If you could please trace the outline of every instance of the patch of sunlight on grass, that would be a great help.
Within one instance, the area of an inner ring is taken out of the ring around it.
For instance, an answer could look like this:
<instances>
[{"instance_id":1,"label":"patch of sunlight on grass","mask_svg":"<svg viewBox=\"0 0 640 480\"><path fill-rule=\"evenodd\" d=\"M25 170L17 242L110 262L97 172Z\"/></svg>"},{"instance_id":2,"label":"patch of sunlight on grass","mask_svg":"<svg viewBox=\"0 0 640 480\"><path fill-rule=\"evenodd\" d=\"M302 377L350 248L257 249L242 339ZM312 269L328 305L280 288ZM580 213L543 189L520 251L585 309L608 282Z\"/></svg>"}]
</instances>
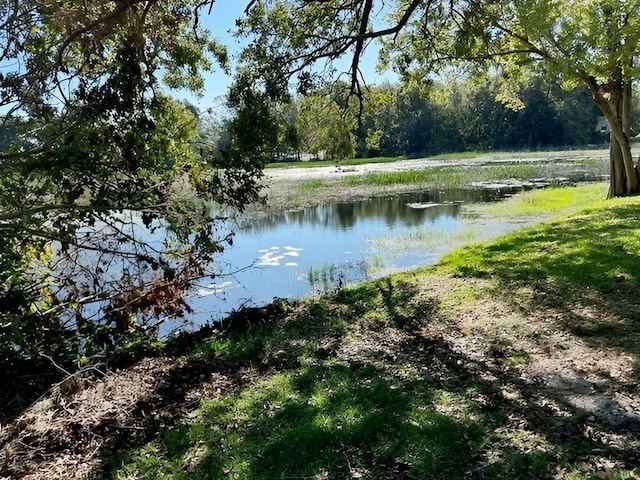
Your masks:
<instances>
[{"instance_id":1,"label":"patch of sunlight on grass","mask_svg":"<svg viewBox=\"0 0 640 480\"><path fill-rule=\"evenodd\" d=\"M570 207L576 210L581 206L582 210L569 217L543 223L508 234L494 241L471 245L444 255L440 262L440 270L460 275L481 277L490 276L511 282L554 281L567 286L589 286L603 292L610 291L623 281L639 281L640 225L637 221L639 197L605 201L596 197L599 185L548 193L547 201L563 212ZM555 193L559 195L561 199L554 198Z\"/></svg>"},{"instance_id":2,"label":"patch of sunlight on grass","mask_svg":"<svg viewBox=\"0 0 640 480\"><path fill-rule=\"evenodd\" d=\"M615 465L615 462L607 462L612 464L596 473L593 473L593 467L586 463L583 465L574 465L565 467L562 478L566 478L566 480L636 480L640 479L640 468L629 469Z\"/></svg>"},{"instance_id":3,"label":"patch of sunlight on grass","mask_svg":"<svg viewBox=\"0 0 640 480\"><path fill-rule=\"evenodd\" d=\"M434 407L437 412L458 418L477 418L478 416L473 404L463 395L450 391L443 390L436 393L434 397Z\"/></svg>"},{"instance_id":4,"label":"patch of sunlight on grass","mask_svg":"<svg viewBox=\"0 0 640 480\"><path fill-rule=\"evenodd\" d=\"M581 185L577 187L555 187L532 190L520 193L503 201L482 206L482 214L494 217L508 218L530 216L536 216L567 213L590 206L600 204L606 198L607 187L606 183L599 182L590 184Z\"/></svg>"},{"instance_id":5,"label":"patch of sunlight on grass","mask_svg":"<svg viewBox=\"0 0 640 480\"><path fill-rule=\"evenodd\" d=\"M198 414L190 417L190 421L163 433L161 441L155 441L123 454L111 478L249 478L257 480L276 478L312 478L320 472L328 472L330 478L344 478L345 452L349 452L348 466L363 472L376 472L379 465L400 462L417 475L429 475L441 478L459 475L472 450L484 438L484 427L469 413L471 409L462 399L446 391L437 397L423 379L388 380L385 371L368 365L352 365L345 362L333 362L325 364L303 367L261 379L236 394L203 402ZM376 473L370 478L381 478Z\"/></svg>"},{"instance_id":6,"label":"patch of sunlight on grass","mask_svg":"<svg viewBox=\"0 0 640 480\"><path fill-rule=\"evenodd\" d=\"M476 285L470 285L468 286L459 286L456 288L446 292L440 296L440 300L446 307L446 309L458 309L474 303L487 296L488 292L492 287L480 287Z\"/></svg>"}]
</instances>

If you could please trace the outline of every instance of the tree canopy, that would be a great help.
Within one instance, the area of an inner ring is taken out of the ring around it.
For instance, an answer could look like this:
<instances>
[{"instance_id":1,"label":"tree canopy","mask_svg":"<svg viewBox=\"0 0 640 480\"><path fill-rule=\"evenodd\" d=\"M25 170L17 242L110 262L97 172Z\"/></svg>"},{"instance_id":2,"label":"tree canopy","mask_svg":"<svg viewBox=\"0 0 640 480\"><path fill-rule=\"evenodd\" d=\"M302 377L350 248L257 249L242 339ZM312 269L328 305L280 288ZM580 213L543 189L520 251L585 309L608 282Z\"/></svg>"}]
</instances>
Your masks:
<instances>
[{"instance_id":1,"label":"tree canopy","mask_svg":"<svg viewBox=\"0 0 640 480\"><path fill-rule=\"evenodd\" d=\"M612 128L610 196L636 193L640 182L630 149L632 85L638 74L636 55L639 37L640 6L619 0L545 1L323 0L250 0L244 18L238 22L239 33L251 39L239 58L239 74L227 98L236 115L229 121L223 149L208 145L200 121L202 112L169 96L170 89L202 90L202 70L227 67L227 53L199 21L215 5L212 0L43 1L11 0L0 3L0 354L9 361L42 356L70 359L104 352L148 334L151 338L164 318L179 317L190 310L183 293L200 277L216 275L212 261L233 239L221 224L231 209L240 209L257 198L262 164L287 149L304 148L338 158L358 152L428 144L421 126L436 123L429 135L439 137L460 119L441 115L437 104L426 104L421 92L447 76L485 78L488 87L466 102L464 90L452 88L457 115L464 118L463 104L496 116L495 98L515 109L534 104L546 111L530 111L528 122L564 110L530 86L541 76L567 87L584 84ZM365 50L380 40L380 67L396 69L408 90L398 103L417 114L404 120L407 136L391 140L399 115L374 96L394 100L394 91L373 90L370 99L355 105L361 121L356 125L339 111L355 106L342 89L363 100L367 89L361 62ZM320 96L319 79L347 74L338 94ZM532 137L517 139L514 130L505 129L502 136L523 144L539 141ZM469 144L471 125L449 139ZM495 86L486 80L497 72L504 78ZM302 99L291 96L292 81ZM280 105L274 99L298 100Z\"/></svg>"},{"instance_id":2,"label":"tree canopy","mask_svg":"<svg viewBox=\"0 0 640 480\"><path fill-rule=\"evenodd\" d=\"M178 317L189 309L182 293L199 277L216 274L209 267L213 258L231 239L227 232L216 234L217 219L227 214L223 207L240 208L257 198L260 159L243 150L215 160L194 143L199 112L171 98L167 93L172 87L197 91L203 87L201 71L225 65L226 52L199 23L213 3L194 0L63 1L18 0L0 4L0 215L0 354L5 361L46 356L66 359L101 353L140 335L157 333L157 326L165 317ZM168 232L159 240L158 229Z\"/></svg>"},{"instance_id":3,"label":"tree canopy","mask_svg":"<svg viewBox=\"0 0 640 480\"><path fill-rule=\"evenodd\" d=\"M347 56L350 60L347 68L353 93L361 94L364 79L359 65L364 51L378 38L382 41L381 65L385 68L394 68L408 84L425 87L440 74L454 70L460 75L485 75L489 72L500 72L506 80L498 97L515 108L521 107L519 85L529 74L540 72L568 88L580 84L588 86L596 104L608 121L612 131L610 196L634 193L638 191L638 175L630 151L630 112L632 85L638 74L636 55L640 33L640 6L620 0L559 1L555 0L467 1L400 0L391 3L379 0L257 0L250 2L247 18L241 24L244 33L252 32L256 38L245 51L244 57L264 81L267 89L274 92L293 79L302 87L323 70L317 66Z\"/></svg>"}]
</instances>

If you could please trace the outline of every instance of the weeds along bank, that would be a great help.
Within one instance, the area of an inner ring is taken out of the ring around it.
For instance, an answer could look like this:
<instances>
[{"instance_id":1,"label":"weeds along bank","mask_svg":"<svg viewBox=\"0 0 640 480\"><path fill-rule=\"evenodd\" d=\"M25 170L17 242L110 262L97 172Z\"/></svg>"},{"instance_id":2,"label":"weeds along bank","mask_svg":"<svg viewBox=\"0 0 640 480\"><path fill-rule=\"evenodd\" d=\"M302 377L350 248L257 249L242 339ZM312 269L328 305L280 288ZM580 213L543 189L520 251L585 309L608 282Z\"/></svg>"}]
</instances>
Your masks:
<instances>
[{"instance_id":1,"label":"weeds along bank","mask_svg":"<svg viewBox=\"0 0 640 480\"><path fill-rule=\"evenodd\" d=\"M552 205L565 216L504 237L451 252L437 266L345 288L331 295L279 306L271 321L243 318L244 327L227 332L209 331L167 346L163 352L70 391L53 393L2 430L0 440L8 452L0 474L9 478L18 471L25 478L77 476L91 478L370 478L575 479L592 478L631 479L640 476L638 381L640 319L635 299L640 263L639 198L603 201L599 191L582 187L533 192L520 203Z\"/></svg>"}]
</instances>

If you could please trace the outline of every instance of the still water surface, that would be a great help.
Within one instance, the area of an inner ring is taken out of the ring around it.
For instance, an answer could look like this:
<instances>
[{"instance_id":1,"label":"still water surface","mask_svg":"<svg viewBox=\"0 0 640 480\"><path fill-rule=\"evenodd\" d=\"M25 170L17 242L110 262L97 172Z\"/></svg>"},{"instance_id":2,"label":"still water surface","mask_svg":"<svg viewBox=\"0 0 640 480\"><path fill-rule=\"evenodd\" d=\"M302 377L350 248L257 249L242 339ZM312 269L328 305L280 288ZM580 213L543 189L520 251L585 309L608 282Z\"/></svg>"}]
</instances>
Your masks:
<instances>
[{"instance_id":1,"label":"still water surface","mask_svg":"<svg viewBox=\"0 0 640 480\"><path fill-rule=\"evenodd\" d=\"M422 193L374 198L346 203L330 203L241 222L237 228L233 245L224 252L225 270L237 272L219 278L213 283L200 285L192 302L196 311L194 320L196 324L223 317L234 309L267 303L276 298L295 298L336 288L341 285L411 268L433 264L445 252L467 242L496 236L522 226L522 221L482 218L471 213L473 203L496 200L496 193L485 190L454 191Z\"/></svg>"}]
</instances>

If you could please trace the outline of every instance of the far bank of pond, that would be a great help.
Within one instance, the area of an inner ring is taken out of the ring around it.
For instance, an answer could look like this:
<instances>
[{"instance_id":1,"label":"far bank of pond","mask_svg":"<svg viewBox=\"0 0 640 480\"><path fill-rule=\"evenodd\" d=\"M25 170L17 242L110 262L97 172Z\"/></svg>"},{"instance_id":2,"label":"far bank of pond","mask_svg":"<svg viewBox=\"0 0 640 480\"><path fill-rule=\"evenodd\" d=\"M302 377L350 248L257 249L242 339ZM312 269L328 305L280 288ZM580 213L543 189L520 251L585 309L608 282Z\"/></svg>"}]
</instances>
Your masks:
<instances>
[{"instance_id":1,"label":"far bank of pond","mask_svg":"<svg viewBox=\"0 0 640 480\"><path fill-rule=\"evenodd\" d=\"M253 216L330 202L342 202L394 194L455 189L467 189L478 183L543 181L552 183L598 181L607 179L609 171L608 149L591 150L509 153L490 153L474 156L451 156L405 160L389 163L379 163L306 167L306 162L298 162L287 167L265 169L265 204L252 207Z\"/></svg>"}]
</instances>

